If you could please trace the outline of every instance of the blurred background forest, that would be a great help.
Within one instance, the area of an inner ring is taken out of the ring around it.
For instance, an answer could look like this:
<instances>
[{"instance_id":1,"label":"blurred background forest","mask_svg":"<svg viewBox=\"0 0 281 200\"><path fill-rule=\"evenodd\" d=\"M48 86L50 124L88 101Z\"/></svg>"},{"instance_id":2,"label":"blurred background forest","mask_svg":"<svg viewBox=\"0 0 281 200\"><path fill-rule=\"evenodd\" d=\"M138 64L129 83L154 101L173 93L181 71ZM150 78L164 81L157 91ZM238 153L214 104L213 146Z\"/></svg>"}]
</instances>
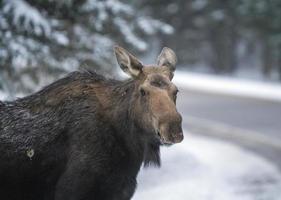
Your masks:
<instances>
[{"instance_id":1,"label":"blurred background forest","mask_svg":"<svg viewBox=\"0 0 281 200\"><path fill-rule=\"evenodd\" d=\"M163 46L167 46L175 50L179 59L179 66L184 70L240 77L252 78L269 81L281 81L281 0L275 0L174 0L141 0L137 1L107 0L0 0L0 91L11 94L22 93L28 93L33 91L70 71L80 68L91 68L106 74L116 74L116 68L112 48L116 44L122 45L136 54L146 57L155 57Z\"/></svg>"},{"instance_id":2,"label":"blurred background forest","mask_svg":"<svg viewBox=\"0 0 281 200\"><path fill-rule=\"evenodd\" d=\"M177 72L173 81L180 89L177 107L183 118L183 128L186 138L182 143L162 151L162 170L151 168L150 171L141 172L138 180L139 186L134 199L158 199L167 200L186 199L203 200L207 199L232 200L280 200L281 194L281 122L281 0L69 0L0 0L0 105L2 100L12 100L38 90L49 83L76 69L91 69L108 76L121 78L113 51L113 45L120 45L137 55L146 65L153 62L164 46L172 48L178 56Z\"/></svg>"}]
</instances>

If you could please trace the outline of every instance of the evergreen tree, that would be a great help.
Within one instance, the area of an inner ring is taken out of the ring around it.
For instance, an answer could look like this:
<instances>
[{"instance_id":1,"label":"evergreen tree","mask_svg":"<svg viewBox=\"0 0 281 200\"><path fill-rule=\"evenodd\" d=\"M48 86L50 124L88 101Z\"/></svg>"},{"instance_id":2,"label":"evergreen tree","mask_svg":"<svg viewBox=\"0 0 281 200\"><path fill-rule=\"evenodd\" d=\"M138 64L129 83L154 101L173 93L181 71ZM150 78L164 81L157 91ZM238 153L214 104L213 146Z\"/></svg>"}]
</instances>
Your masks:
<instances>
[{"instance_id":1,"label":"evergreen tree","mask_svg":"<svg viewBox=\"0 0 281 200\"><path fill-rule=\"evenodd\" d=\"M105 71L112 71L114 59L112 49L113 45L118 44L129 46L137 51L144 51L148 48L148 44L143 38L162 32L167 34L172 33L173 29L171 26L161 21L148 17L136 8L133 3L125 3L119 0L7 0L2 0L0 4L0 89L13 94L17 92L29 92L37 89L48 82L61 75L81 67Z\"/></svg>"},{"instance_id":2,"label":"evergreen tree","mask_svg":"<svg viewBox=\"0 0 281 200\"><path fill-rule=\"evenodd\" d=\"M278 68L280 80L281 80L281 11L281 0L241 0L238 9L240 13L240 17L243 21L244 26L251 30L255 32L261 43L263 47L262 55L263 67L262 71L265 76L270 76L272 70L274 66L277 66Z\"/></svg>"}]
</instances>

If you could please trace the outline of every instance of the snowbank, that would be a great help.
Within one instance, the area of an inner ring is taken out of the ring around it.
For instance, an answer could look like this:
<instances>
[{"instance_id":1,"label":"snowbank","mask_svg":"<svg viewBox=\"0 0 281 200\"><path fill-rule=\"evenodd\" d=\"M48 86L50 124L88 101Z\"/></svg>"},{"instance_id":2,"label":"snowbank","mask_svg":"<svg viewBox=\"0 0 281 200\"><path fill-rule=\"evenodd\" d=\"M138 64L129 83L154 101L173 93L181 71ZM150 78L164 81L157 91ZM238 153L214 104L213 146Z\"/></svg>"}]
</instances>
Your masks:
<instances>
[{"instance_id":1,"label":"snowbank","mask_svg":"<svg viewBox=\"0 0 281 200\"><path fill-rule=\"evenodd\" d=\"M162 165L161 169L150 168L146 169L142 169L138 179L138 188L133 200L153 199L170 200L182 200L186 199L193 200L208 200L212 199L227 200L253 200L260 199L275 200L280 199L281 193L281 174L275 166L263 158L230 143L214 140L207 138L188 135L182 143L168 148L163 147L161 150L162 156Z\"/></svg>"},{"instance_id":2,"label":"snowbank","mask_svg":"<svg viewBox=\"0 0 281 200\"><path fill-rule=\"evenodd\" d=\"M179 71L175 75L174 82L179 86L195 90L223 94L239 96L244 97L257 98L267 100L281 101L281 85L261 82L245 80L224 77L220 77L212 75L207 75L187 72Z\"/></svg>"},{"instance_id":3,"label":"snowbank","mask_svg":"<svg viewBox=\"0 0 281 200\"><path fill-rule=\"evenodd\" d=\"M0 91L0 101L3 100L4 100L8 97L7 96L4 92Z\"/></svg>"}]
</instances>

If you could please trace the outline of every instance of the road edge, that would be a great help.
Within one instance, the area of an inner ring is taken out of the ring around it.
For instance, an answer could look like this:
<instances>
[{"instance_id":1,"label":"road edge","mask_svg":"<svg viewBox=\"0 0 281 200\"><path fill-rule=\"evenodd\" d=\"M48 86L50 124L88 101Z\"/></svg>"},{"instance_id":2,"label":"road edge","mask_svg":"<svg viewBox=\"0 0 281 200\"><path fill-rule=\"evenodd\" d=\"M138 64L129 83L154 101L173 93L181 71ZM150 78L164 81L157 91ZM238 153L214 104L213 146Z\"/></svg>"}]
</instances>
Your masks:
<instances>
[{"instance_id":1,"label":"road edge","mask_svg":"<svg viewBox=\"0 0 281 200\"><path fill-rule=\"evenodd\" d=\"M267 137L260 133L244 129L239 128L226 124L204 119L191 116L186 116L183 124L186 129L193 134L198 135L198 134L204 136L222 140L230 142L240 146L244 148L259 154L276 165L281 172L281 141L278 139L272 139L269 137Z\"/></svg>"}]
</instances>

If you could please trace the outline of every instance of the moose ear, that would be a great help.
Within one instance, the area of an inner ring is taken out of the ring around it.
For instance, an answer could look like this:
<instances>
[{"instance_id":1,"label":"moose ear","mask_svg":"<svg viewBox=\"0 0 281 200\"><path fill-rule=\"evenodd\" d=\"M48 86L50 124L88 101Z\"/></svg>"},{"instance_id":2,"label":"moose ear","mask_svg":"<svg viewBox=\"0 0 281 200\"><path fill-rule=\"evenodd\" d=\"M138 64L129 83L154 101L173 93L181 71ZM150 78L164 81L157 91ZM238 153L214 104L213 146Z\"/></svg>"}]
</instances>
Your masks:
<instances>
[{"instance_id":1,"label":"moose ear","mask_svg":"<svg viewBox=\"0 0 281 200\"><path fill-rule=\"evenodd\" d=\"M115 55L117 59L117 61L121 69L126 73L131 76L135 78L139 76L140 75L142 71L143 65L138 59L123 48L118 46L115 46L114 49Z\"/></svg>"},{"instance_id":2,"label":"moose ear","mask_svg":"<svg viewBox=\"0 0 281 200\"><path fill-rule=\"evenodd\" d=\"M164 47L161 52L159 56L158 55L157 64L160 66L166 66L170 71L172 73L174 72L176 68L177 58L173 50L169 49L171 48Z\"/></svg>"}]
</instances>

